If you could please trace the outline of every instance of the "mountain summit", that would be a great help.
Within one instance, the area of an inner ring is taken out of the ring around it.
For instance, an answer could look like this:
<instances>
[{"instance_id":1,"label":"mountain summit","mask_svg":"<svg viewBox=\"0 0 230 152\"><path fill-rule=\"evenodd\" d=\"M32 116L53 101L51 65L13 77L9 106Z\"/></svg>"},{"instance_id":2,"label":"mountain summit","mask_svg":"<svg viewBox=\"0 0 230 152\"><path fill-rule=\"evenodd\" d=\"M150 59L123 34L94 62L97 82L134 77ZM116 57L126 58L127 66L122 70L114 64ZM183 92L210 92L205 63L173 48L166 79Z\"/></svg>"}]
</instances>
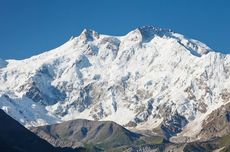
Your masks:
<instances>
[{"instance_id":1,"label":"mountain summit","mask_svg":"<svg viewBox=\"0 0 230 152\"><path fill-rule=\"evenodd\" d=\"M163 134L167 139L178 140L175 138L190 140L205 138L206 136L200 134L203 127L203 122L207 122L210 114L215 110L226 104L230 101L230 55L221 54L214 51L204 44L196 40L189 39L171 30L163 29L150 26L145 26L136 29L123 36L111 36L100 34L92 30L85 29L78 37L72 38L60 47L24 60L6 60L4 66L0 66L0 107L7 113L26 126L37 126L56 123L74 119L109 120L114 121L128 128L140 131L152 131L156 133Z\"/></svg>"}]
</instances>

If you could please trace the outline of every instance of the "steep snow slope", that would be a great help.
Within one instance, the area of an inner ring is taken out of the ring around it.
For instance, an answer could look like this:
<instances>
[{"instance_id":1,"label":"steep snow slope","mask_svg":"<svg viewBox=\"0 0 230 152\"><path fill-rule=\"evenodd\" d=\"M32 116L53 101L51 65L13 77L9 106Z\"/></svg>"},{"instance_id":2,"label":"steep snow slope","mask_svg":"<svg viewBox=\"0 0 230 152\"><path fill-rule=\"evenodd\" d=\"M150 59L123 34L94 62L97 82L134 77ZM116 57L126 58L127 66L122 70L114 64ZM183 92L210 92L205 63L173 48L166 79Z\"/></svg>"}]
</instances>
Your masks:
<instances>
[{"instance_id":1,"label":"steep snow slope","mask_svg":"<svg viewBox=\"0 0 230 152\"><path fill-rule=\"evenodd\" d=\"M84 30L78 37L74 37L58 48L24 60L8 60L6 65L0 68L0 107L9 114L26 126L36 126L80 118L98 120L111 120L130 128L134 128L138 130L151 130L158 127L162 129L166 137L177 136L175 135L191 137L200 132L202 122L212 111L230 101L227 97L230 93L230 83L229 79L230 69L230 56L214 52L206 45L198 41L186 38L184 36L167 29L156 28L151 26L146 26L135 29L124 36L111 36L99 34L92 30Z\"/></svg>"}]
</instances>

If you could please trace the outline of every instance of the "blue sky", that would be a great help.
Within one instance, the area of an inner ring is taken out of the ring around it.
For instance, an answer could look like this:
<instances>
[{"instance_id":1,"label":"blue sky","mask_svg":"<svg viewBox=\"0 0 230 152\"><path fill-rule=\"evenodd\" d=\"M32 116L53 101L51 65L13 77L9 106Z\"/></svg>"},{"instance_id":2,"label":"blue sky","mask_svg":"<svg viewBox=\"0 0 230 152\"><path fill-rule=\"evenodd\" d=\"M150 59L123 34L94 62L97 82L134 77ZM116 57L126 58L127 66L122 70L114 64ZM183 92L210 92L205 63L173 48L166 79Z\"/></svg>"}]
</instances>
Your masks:
<instances>
[{"instance_id":1,"label":"blue sky","mask_svg":"<svg viewBox=\"0 0 230 152\"><path fill-rule=\"evenodd\" d=\"M62 44L72 36L78 36L84 28L88 28L93 29L100 33L115 35L123 35L139 26L148 25L152 25L164 28L169 28L188 37L202 41L215 50L225 53L230 53L230 43L229 39L230 31L230 0L19 0L0 0L0 58L7 59L23 59L28 57L54 48Z\"/></svg>"}]
</instances>

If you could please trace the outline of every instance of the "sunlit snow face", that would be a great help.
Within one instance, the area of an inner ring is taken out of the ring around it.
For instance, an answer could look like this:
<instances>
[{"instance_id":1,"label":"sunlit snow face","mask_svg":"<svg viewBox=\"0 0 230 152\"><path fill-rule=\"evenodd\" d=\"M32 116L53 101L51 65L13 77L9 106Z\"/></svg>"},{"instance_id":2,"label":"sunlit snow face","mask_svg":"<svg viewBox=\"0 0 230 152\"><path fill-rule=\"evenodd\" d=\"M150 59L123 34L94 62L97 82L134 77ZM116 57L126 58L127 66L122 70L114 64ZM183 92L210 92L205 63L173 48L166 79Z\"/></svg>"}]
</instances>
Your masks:
<instances>
[{"instance_id":1,"label":"sunlit snow face","mask_svg":"<svg viewBox=\"0 0 230 152\"><path fill-rule=\"evenodd\" d=\"M182 131L182 129L193 124L198 120L205 119L208 113L222 105L226 101L220 97L222 93L228 94L230 85L229 76L229 69L230 61L229 56L225 56L214 52L199 41L188 39L181 35L171 31L152 27L142 27L130 32L124 36L113 36L103 35L91 30L84 30L80 36L73 38L61 46L57 48L39 55L21 61L13 60L6 61L0 60L0 65L5 65L0 68L0 91L2 102L0 102L0 107L15 118L25 125L32 125L36 126L80 118L99 120L112 120L117 122L122 125L132 124L130 128L144 129L147 124L150 130L157 127L162 124L174 120L183 123L177 131ZM199 130L200 126L194 129Z\"/></svg>"}]
</instances>

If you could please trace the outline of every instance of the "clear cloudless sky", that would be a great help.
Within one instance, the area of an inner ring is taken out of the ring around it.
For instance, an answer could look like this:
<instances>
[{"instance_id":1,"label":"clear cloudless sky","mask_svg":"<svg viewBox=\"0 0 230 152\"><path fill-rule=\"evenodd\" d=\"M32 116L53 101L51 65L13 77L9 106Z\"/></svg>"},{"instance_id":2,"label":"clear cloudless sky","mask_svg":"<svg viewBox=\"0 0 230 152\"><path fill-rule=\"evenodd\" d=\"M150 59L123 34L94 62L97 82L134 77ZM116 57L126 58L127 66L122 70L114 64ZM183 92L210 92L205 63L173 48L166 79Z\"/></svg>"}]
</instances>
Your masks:
<instances>
[{"instance_id":1,"label":"clear cloudless sky","mask_svg":"<svg viewBox=\"0 0 230 152\"><path fill-rule=\"evenodd\" d=\"M147 25L153 25L159 27L171 29L188 37L193 38L205 43L212 48L217 51L225 53L230 53L230 0L0 0L0 58L7 59L23 59L57 47L67 41L70 37L79 35L84 28L90 28L100 33L112 35L123 35L140 26Z\"/></svg>"}]
</instances>

